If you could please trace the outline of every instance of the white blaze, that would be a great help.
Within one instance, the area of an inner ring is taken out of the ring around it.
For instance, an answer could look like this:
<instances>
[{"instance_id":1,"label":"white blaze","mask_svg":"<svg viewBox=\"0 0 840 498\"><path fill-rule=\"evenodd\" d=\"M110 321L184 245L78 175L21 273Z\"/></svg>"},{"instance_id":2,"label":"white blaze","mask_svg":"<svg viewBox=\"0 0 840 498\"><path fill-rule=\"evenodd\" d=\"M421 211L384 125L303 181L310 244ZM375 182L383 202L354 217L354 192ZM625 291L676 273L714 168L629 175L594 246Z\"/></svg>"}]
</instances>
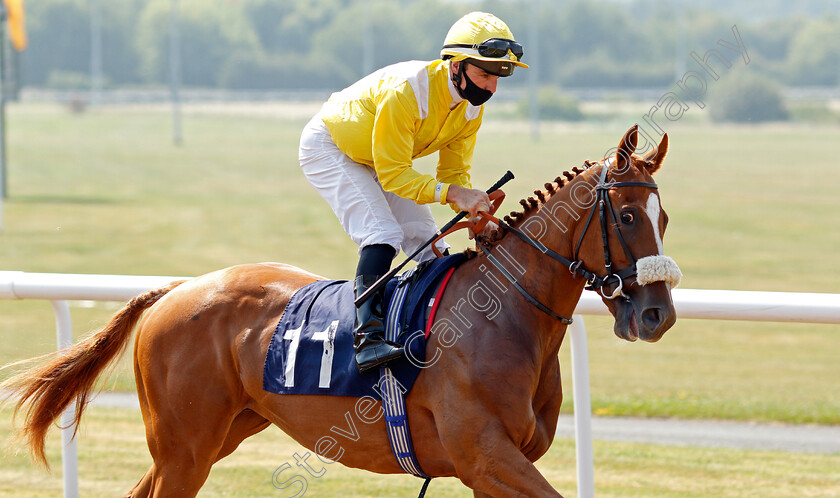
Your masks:
<instances>
[{"instance_id":1,"label":"white blaze","mask_svg":"<svg viewBox=\"0 0 840 498\"><path fill-rule=\"evenodd\" d=\"M670 257L663 255L663 245L658 223L660 215L660 205L658 195L652 192L648 198L645 211L651 223L658 250L658 255L653 255L644 257L638 260L636 264L637 268L637 283L642 286L655 282L662 281L668 283L672 289L681 282L682 274L676 262Z\"/></svg>"},{"instance_id":2,"label":"white blaze","mask_svg":"<svg viewBox=\"0 0 840 498\"><path fill-rule=\"evenodd\" d=\"M648 198L646 206L646 213L652 225L653 230L658 250L658 254L662 255L664 252L662 239L659 230L658 222L660 214L660 205L658 195L654 193L651 193Z\"/></svg>"}]
</instances>

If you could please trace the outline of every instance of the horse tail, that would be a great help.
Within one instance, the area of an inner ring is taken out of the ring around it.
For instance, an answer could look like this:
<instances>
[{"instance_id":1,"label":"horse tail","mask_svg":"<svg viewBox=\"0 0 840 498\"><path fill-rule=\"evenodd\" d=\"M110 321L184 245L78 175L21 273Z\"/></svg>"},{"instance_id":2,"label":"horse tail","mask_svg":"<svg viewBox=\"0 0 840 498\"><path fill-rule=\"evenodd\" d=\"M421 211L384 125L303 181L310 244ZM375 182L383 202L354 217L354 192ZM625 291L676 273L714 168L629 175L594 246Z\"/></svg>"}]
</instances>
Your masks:
<instances>
[{"instance_id":1,"label":"horse tail","mask_svg":"<svg viewBox=\"0 0 840 498\"><path fill-rule=\"evenodd\" d=\"M135 325L144 311L173 289L185 281L176 281L164 287L146 292L130 300L126 306L114 316L106 326L91 336L68 348L33 359L37 360L51 358L48 362L17 374L0 384L0 391L10 399L17 398L14 414L16 416L23 406L28 404L24 425L18 432L29 448L33 460L49 469L45 451L45 437L50 426L74 400L76 404L74 419L77 428L90 397L96 379L108 365L120 357L125 350Z\"/></svg>"}]
</instances>

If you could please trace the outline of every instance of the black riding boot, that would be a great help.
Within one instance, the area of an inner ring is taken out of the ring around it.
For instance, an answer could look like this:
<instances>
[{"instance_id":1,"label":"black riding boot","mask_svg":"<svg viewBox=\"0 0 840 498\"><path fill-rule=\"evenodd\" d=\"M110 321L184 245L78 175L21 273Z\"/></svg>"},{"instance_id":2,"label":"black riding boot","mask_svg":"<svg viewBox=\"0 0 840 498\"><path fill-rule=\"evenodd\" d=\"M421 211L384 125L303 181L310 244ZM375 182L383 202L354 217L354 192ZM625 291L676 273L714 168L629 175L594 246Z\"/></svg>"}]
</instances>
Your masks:
<instances>
[{"instance_id":1,"label":"black riding boot","mask_svg":"<svg viewBox=\"0 0 840 498\"><path fill-rule=\"evenodd\" d=\"M384 287L373 295L358 307L356 311L355 334L355 359L360 372L363 373L379 365L402 356L404 351L399 345L385 340L384 333L385 312L384 293ZM380 277L374 275L360 275L356 277L354 290L356 299Z\"/></svg>"}]
</instances>

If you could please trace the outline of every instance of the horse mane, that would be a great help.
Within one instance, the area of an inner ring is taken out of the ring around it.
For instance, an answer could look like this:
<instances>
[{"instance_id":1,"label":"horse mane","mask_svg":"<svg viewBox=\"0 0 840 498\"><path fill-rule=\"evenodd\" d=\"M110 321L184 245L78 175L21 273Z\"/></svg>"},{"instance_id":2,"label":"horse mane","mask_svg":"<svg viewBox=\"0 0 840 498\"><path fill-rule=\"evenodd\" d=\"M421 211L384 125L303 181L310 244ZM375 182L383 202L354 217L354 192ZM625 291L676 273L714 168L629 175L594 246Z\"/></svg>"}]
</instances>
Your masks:
<instances>
[{"instance_id":1,"label":"horse mane","mask_svg":"<svg viewBox=\"0 0 840 498\"><path fill-rule=\"evenodd\" d=\"M544 189L540 189L534 190L534 195L519 201L520 205L524 208L520 211L511 211L510 214L504 217L504 221L510 225L515 227L526 217L533 211L537 210L571 181L590 167L595 164L587 160L584 164L584 168L578 167L574 167L569 171L563 172L561 176L556 177L553 182L544 183Z\"/></svg>"},{"instance_id":2,"label":"horse mane","mask_svg":"<svg viewBox=\"0 0 840 498\"><path fill-rule=\"evenodd\" d=\"M519 204L523 207L520 211L511 211L508 215L504 216L503 221L512 227L516 227L532 213L536 211L564 188L572 180L592 167L600 163L585 160L582 167L576 166L557 177L551 182L545 183L543 189L534 190L534 195L520 200ZM502 228L499 228L486 237L476 238L477 242L489 248L498 244L508 232ZM469 260L480 253L472 249L467 248L464 253Z\"/></svg>"}]
</instances>

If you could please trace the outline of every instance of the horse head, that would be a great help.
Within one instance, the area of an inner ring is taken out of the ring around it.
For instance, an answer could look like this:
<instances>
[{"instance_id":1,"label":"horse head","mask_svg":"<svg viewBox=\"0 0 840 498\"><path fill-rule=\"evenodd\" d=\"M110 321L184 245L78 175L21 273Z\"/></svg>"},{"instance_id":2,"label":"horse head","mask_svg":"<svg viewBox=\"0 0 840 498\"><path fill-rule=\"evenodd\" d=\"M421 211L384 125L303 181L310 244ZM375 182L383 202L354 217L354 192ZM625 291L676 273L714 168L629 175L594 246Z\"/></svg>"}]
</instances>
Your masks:
<instances>
[{"instance_id":1,"label":"horse head","mask_svg":"<svg viewBox=\"0 0 840 498\"><path fill-rule=\"evenodd\" d=\"M614 330L617 336L630 341L640 339L655 343L676 321L670 290L680 282L681 274L676 262L663 254L662 236L666 229L668 218L661 206L658 189L651 176L661 167L668 148L668 137L664 135L658 147L643 157L635 155L639 129L635 125L625 134L614 153L600 163L585 162L585 169L575 168L545 185L546 191L535 191L536 197L520 201L525 211L511 213L502 224L506 232L514 233L513 243L523 242L532 248L524 257L534 257L533 247L563 265L567 270L559 273L540 271L529 274L529 287L548 289L542 294L549 306L532 296L522 286L516 287L534 305L546 314L567 324L572 322L567 318L574 308L584 287L598 292L615 318ZM531 265L542 270L551 268L536 260ZM488 249L481 248L494 265L501 266L493 260Z\"/></svg>"},{"instance_id":2,"label":"horse head","mask_svg":"<svg viewBox=\"0 0 840 498\"><path fill-rule=\"evenodd\" d=\"M577 243L573 259L596 275L590 282L590 288L597 289L615 319L614 331L617 336L629 341L639 339L655 343L677 321L670 290L679 283L682 274L673 259L664 255L662 239L668 223L668 217L661 205L660 197L652 176L661 166L668 149L668 138L665 134L657 148L642 157L635 155L639 127L633 126L625 134L613 155L601 163L593 164L580 179L592 185L590 210L576 228L573 238Z\"/></svg>"}]
</instances>

